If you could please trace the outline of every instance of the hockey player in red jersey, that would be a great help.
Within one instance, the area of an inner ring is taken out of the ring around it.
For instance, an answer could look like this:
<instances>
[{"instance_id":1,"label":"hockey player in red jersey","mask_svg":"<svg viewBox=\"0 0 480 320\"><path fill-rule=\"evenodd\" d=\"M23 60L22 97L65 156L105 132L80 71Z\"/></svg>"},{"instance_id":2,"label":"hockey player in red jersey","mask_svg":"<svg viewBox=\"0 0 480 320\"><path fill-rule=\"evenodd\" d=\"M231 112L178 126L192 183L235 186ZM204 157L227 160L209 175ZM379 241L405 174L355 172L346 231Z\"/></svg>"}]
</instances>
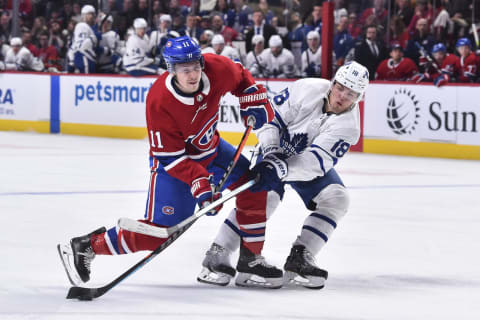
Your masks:
<instances>
[{"instance_id":1,"label":"hockey player in red jersey","mask_svg":"<svg viewBox=\"0 0 480 320\"><path fill-rule=\"evenodd\" d=\"M460 38L456 44L456 48L460 56L460 73L458 79L459 82L474 82L477 77L477 65L476 58L475 54L471 50L472 46L470 40L466 38Z\"/></svg>"},{"instance_id":2,"label":"hockey player in red jersey","mask_svg":"<svg viewBox=\"0 0 480 320\"><path fill-rule=\"evenodd\" d=\"M460 72L461 67L459 57L453 54L446 53L446 46L442 43L438 43L433 46L432 50L432 54L434 58L434 63L430 64L428 69L429 77L434 84L439 87L446 84L450 82L452 78L457 78Z\"/></svg>"},{"instance_id":3,"label":"hockey player in red jersey","mask_svg":"<svg viewBox=\"0 0 480 320\"><path fill-rule=\"evenodd\" d=\"M215 188L235 153L235 148L220 137L217 128L220 98L228 92L241 98L240 113L245 122L247 118L254 117L256 130L274 118L274 111L266 96L266 90L262 85L257 85L247 69L225 57L211 54L202 55L199 45L188 36L167 40L163 55L169 71L160 76L149 90L146 103L146 115L150 146L151 174L144 223L170 227L178 224L192 215L196 205L203 207L220 197ZM167 240L132 232L115 227L107 230L103 227L85 236L74 238L70 241L70 246L58 246L65 266L67 259L73 258L70 280L77 274L80 283L90 279L90 263L96 254L113 255L129 253L144 250L153 250ZM238 272L253 277L262 277L277 284L282 278L282 271L267 264L261 255L264 239L266 215L266 192L254 193L248 190L237 195L235 212L242 231L241 246L242 250L237 267ZM224 186L233 189L249 180L249 161L242 155ZM231 277L236 274L235 268L218 270ZM214 215L221 209L217 207L208 214Z\"/></svg>"},{"instance_id":4,"label":"hockey player in red jersey","mask_svg":"<svg viewBox=\"0 0 480 320\"><path fill-rule=\"evenodd\" d=\"M414 61L407 57L403 57L403 49L400 44L393 44L390 53L390 58L382 61L377 68L376 73L375 80L382 80L401 81L410 80L413 76L419 72L417 67Z\"/></svg>"}]
</instances>

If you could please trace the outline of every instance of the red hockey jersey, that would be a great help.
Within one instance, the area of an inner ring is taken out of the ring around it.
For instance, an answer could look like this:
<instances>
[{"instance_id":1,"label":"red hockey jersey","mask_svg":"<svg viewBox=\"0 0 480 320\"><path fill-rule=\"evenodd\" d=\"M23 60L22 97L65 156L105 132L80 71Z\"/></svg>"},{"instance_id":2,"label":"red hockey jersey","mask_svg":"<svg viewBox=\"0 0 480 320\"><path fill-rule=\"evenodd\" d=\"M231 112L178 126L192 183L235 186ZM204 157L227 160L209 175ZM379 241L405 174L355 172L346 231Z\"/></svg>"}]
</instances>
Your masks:
<instances>
[{"instance_id":1,"label":"red hockey jersey","mask_svg":"<svg viewBox=\"0 0 480 320\"><path fill-rule=\"evenodd\" d=\"M472 82L476 79L477 75L477 63L475 54L473 52L465 58L460 57L460 73L458 79L459 82Z\"/></svg>"},{"instance_id":2,"label":"red hockey jersey","mask_svg":"<svg viewBox=\"0 0 480 320\"><path fill-rule=\"evenodd\" d=\"M238 96L248 87L255 83L253 78L247 69L225 57L212 54L204 54L205 65L202 75L202 83L203 87L200 92L187 96L177 92L173 84L173 76L167 72L158 78L149 90L146 102L146 117L150 146L150 155L157 158L165 170L172 176L190 185L193 180L199 177L209 175L205 168L211 161L216 153L219 142L219 134L217 130L217 124L219 116L219 106L220 98L228 92Z\"/></svg>"},{"instance_id":3,"label":"red hockey jersey","mask_svg":"<svg viewBox=\"0 0 480 320\"><path fill-rule=\"evenodd\" d=\"M410 79L414 75L419 72L418 68L413 60L404 56L397 65L392 58L386 59L381 62L377 68L376 75L376 80L404 81Z\"/></svg>"},{"instance_id":4,"label":"red hockey jersey","mask_svg":"<svg viewBox=\"0 0 480 320\"><path fill-rule=\"evenodd\" d=\"M460 65L460 61L459 57L453 54L447 53L441 64L437 62L436 66L431 65L427 71L429 74L432 81L442 74L446 74L450 77L457 77L460 73L461 66Z\"/></svg>"}]
</instances>

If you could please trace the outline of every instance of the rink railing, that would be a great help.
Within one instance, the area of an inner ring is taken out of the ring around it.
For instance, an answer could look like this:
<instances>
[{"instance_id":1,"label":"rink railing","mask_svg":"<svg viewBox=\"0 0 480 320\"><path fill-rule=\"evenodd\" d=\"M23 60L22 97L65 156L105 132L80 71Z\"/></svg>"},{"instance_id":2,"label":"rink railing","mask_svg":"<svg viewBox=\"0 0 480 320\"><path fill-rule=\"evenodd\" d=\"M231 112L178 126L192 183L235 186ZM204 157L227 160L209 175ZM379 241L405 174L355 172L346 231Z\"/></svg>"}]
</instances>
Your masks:
<instances>
[{"instance_id":1,"label":"rink railing","mask_svg":"<svg viewBox=\"0 0 480 320\"><path fill-rule=\"evenodd\" d=\"M8 72L0 74L0 130L33 131L44 133L58 133L105 137L144 139L147 135L145 117L145 103L147 94L156 77L143 77L137 78L121 75L88 75ZM362 134L357 145L352 146L352 150L374 153L473 159L480 159L480 101L477 97L478 85L452 84L439 88L429 84L411 84L403 82L371 82L361 106ZM237 98L228 94L221 99L218 128L223 138L234 144L240 140L244 127L240 119ZM281 95L292 80L258 79L268 87L270 96ZM247 144L254 145L257 141L253 134Z\"/></svg>"}]
</instances>

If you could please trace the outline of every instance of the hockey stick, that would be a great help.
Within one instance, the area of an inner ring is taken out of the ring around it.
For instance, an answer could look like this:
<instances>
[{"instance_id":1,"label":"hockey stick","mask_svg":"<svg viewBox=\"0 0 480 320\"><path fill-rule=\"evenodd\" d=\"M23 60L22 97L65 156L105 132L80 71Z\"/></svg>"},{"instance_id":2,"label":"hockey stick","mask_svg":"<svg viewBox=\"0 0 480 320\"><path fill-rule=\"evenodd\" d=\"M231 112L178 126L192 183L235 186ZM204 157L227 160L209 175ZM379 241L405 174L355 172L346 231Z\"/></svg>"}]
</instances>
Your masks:
<instances>
[{"instance_id":1,"label":"hockey stick","mask_svg":"<svg viewBox=\"0 0 480 320\"><path fill-rule=\"evenodd\" d=\"M441 69L440 68L435 61L429 54L421 44L417 41L415 41L415 45L418 49L420 51L421 55L425 56L425 57L430 64L435 68L437 72L442 73Z\"/></svg>"},{"instance_id":2,"label":"hockey stick","mask_svg":"<svg viewBox=\"0 0 480 320\"><path fill-rule=\"evenodd\" d=\"M143 222L128 218L120 218L117 224L119 228L132 232L143 234L160 238L166 238L187 224L205 214L216 207L212 203L188 218L177 225L167 228L150 225ZM242 137L239 145L233 158L229 164L224 174L215 188L215 192L220 192L234 168L248 139L249 134L250 134L255 122L254 117L249 117L247 121L248 125ZM224 195L229 199L235 196L242 191L247 189L256 183L252 180L233 191ZM237 190L244 187L250 183L252 184L240 191Z\"/></svg>"},{"instance_id":3,"label":"hockey stick","mask_svg":"<svg viewBox=\"0 0 480 320\"><path fill-rule=\"evenodd\" d=\"M200 215L199 214L201 210L189 218L190 222L182 221L183 226L178 225L178 230L169 236L168 239L153 251L140 261L111 282L104 286L96 288L87 288L75 286L71 287L67 295L67 299L91 300L100 297L137 271L154 258L192 226L194 222L207 212L216 207L220 204L230 199L232 197L225 197L225 199L221 198L213 202L204 208L204 212ZM249 117L247 130L245 132L233 158L229 166L233 168L236 164L246 143L248 137L254 124L252 124L252 118ZM245 187L245 190L257 182L255 180L251 180L228 194L227 196L239 189ZM221 180L226 181L232 170L233 169L227 170ZM215 189L220 191L220 182Z\"/></svg>"},{"instance_id":4,"label":"hockey stick","mask_svg":"<svg viewBox=\"0 0 480 320\"><path fill-rule=\"evenodd\" d=\"M256 182L255 180L251 180L228 193L197 212L193 215L176 225L168 228L151 225L135 220L128 218L120 218L118 222L119 228L132 232L138 233L159 238L168 238L186 225L197 220L199 218L219 205L225 202L253 186Z\"/></svg>"},{"instance_id":5,"label":"hockey stick","mask_svg":"<svg viewBox=\"0 0 480 320\"><path fill-rule=\"evenodd\" d=\"M115 279L107 285L97 288L89 288L74 286L70 288L66 298L68 299L91 300L100 297L131 275L140 269L151 260L164 250L190 227L197 220L206 213L221 204L227 201L236 195L246 190L255 184L255 180L251 180L232 191L225 196L213 202L209 205L200 210L192 216L173 228L176 229L167 235L168 239L139 262Z\"/></svg>"}]
</instances>

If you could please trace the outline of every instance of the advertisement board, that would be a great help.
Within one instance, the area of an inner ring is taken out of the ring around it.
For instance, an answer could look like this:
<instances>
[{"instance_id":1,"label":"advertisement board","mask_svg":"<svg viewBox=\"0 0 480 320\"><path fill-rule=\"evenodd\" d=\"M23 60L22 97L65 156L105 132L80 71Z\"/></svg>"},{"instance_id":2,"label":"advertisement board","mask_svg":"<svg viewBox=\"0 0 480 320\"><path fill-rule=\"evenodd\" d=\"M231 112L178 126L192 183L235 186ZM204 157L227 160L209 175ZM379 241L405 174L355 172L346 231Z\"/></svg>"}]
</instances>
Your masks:
<instances>
[{"instance_id":1,"label":"advertisement board","mask_svg":"<svg viewBox=\"0 0 480 320\"><path fill-rule=\"evenodd\" d=\"M430 85L376 84L370 85L365 98L365 116L364 137L369 138L386 138L396 140L445 142L463 144L480 145L480 137L478 120L480 120L480 101L472 98L479 87L457 87L451 86L439 88Z\"/></svg>"},{"instance_id":2,"label":"advertisement board","mask_svg":"<svg viewBox=\"0 0 480 320\"><path fill-rule=\"evenodd\" d=\"M0 73L0 129L5 130L33 130L41 132L49 132L50 114L50 75L37 75L14 73Z\"/></svg>"}]
</instances>

